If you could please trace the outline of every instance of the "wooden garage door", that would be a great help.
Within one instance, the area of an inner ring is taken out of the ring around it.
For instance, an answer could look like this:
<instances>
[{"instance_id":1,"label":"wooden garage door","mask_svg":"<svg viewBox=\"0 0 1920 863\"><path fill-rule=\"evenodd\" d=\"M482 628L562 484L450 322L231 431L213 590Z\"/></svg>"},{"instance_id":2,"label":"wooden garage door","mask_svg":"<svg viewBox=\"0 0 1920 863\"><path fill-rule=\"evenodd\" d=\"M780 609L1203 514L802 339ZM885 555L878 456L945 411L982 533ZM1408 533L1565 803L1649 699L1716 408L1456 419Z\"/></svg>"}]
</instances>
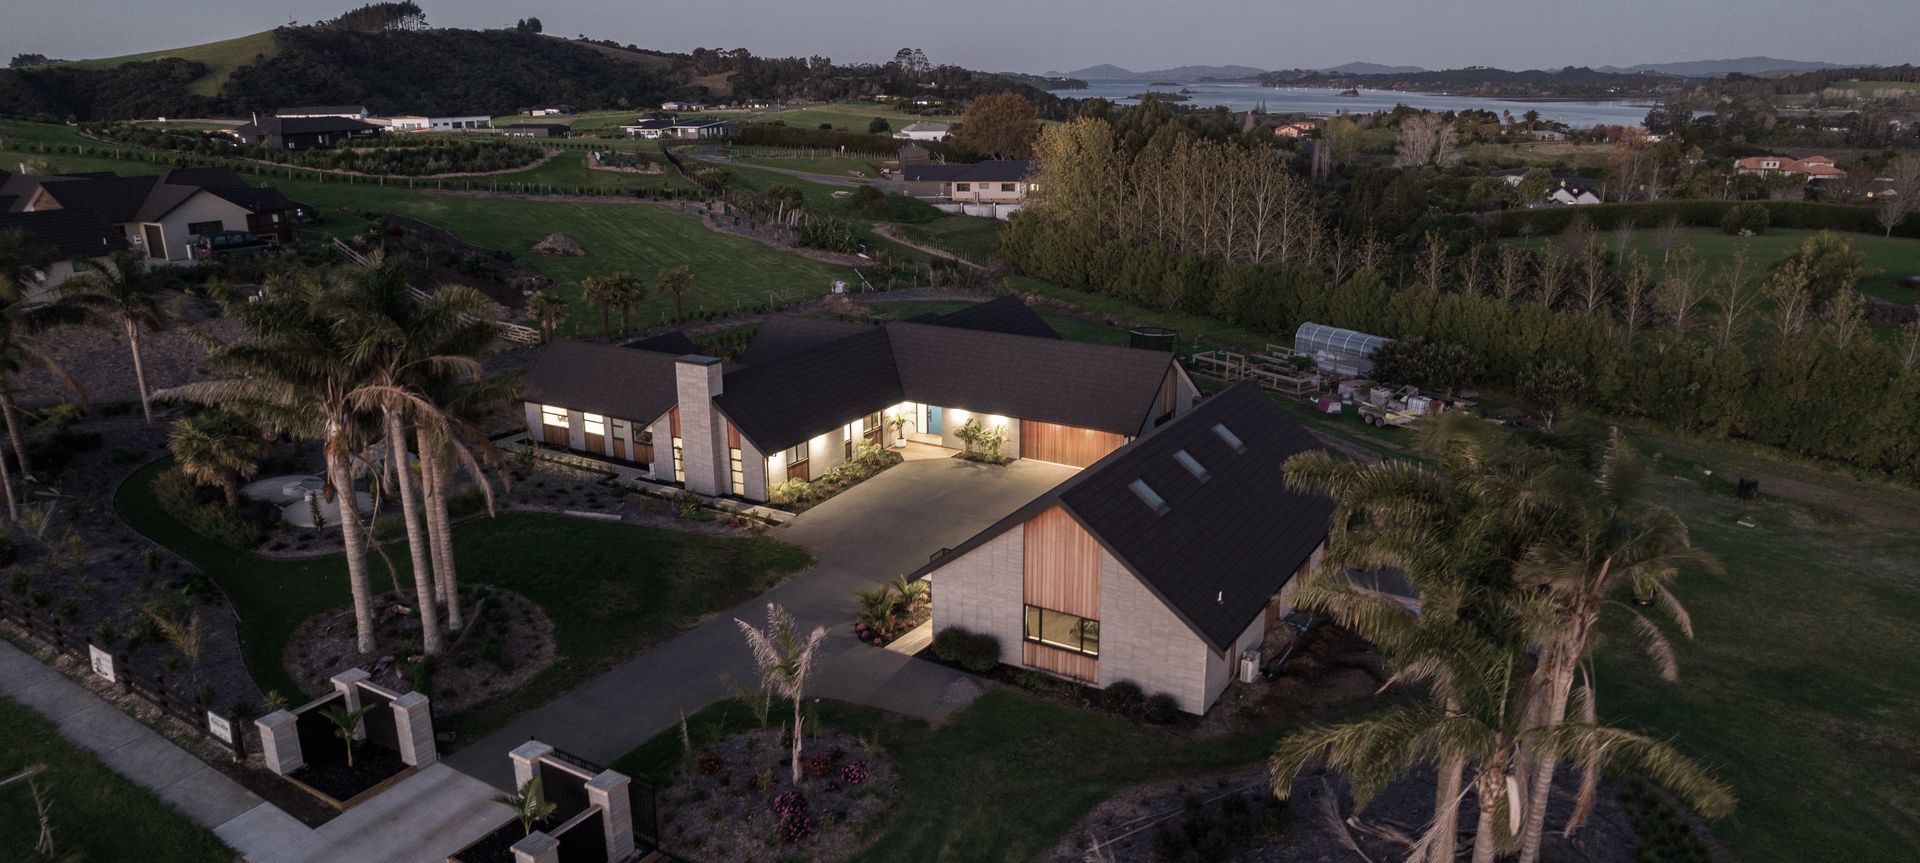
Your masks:
<instances>
[{"instance_id":1,"label":"wooden garage door","mask_svg":"<svg viewBox=\"0 0 1920 863\"><path fill-rule=\"evenodd\" d=\"M1022 419L1021 424L1020 457L1080 467L1085 467L1122 445L1125 440L1122 435L1091 429Z\"/></svg>"}]
</instances>

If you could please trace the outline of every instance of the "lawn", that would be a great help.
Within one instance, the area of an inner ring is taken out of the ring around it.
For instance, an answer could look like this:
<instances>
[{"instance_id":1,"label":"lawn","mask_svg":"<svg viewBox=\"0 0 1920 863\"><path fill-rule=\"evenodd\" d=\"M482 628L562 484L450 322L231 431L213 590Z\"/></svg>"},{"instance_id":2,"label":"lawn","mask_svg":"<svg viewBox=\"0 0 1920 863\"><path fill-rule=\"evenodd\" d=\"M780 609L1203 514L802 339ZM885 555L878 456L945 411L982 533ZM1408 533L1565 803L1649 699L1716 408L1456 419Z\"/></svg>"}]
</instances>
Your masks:
<instances>
[{"instance_id":1,"label":"lawn","mask_svg":"<svg viewBox=\"0 0 1920 863\"><path fill-rule=\"evenodd\" d=\"M879 177L880 157L866 158L850 155L840 155L831 149L809 148L733 147L727 151L743 164L820 174L857 180L856 172L863 173L868 177Z\"/></svg>"},{"instance_id":2,"label":"lawn","mask_svg":"<svg viewBox=\"0 0 1920 863\"><path fill-rule=\"evenodd\" d=\"M207 73L190 83L188 89L193 95L216 96L234 70L253 61L257 55L275 56L279 46L270 30L244 36L187 47L109 58L72 61L63 65L89 69L112 68L125 63L172 58L179 58L201 62L207 66Z\"/></svg>"},{"instance_id":3,"label":"lawn","mask_svg":"<svg viewBox=\"0 0 1920 863\"><path fill-rule=\"evenodd\" d=\"M159 798L103 765L93 753L67 741L50 722L26 706L0 697L0 769L0 780L12 776L30 764L46 765L36 782L48 802L55 849L63 860L85 860L89 863L225 863L235 856L210 830L197 825ZM43 860L33 847L40 831L31 793L25 780L0 788L0 861Z\"/></svg>"},{"instance_id":4,"label":"lawn","mask_svg":"<svg viewBox=\"0 0 1920 863\"><path fill-rule=\"evenodd\" d=\"M540 514L510 513L461 523L453 531L456 561L463 584L486 584L520 592L538 603L554 621L559 660L524 688L453 717L435 717L444 730L455 730L463 741L539 705L707 614L748 600L811 564L804 551L762 538L741 539ZM280 663L287 637L303 619L350 601L343 555L292 561L266 559L208 541L162 513L153 497L149 482L164 462L137 471L118 491L115 509L135 529L193 562L223 589L239 615L243 650L249 670L263 690L296 691L296 686ZM387 548L393 571L375 554L369 558L375 591L413 583L404 542Z\"/></svg>"},{"instance_id":5,"label":"lawn","mask_svg":"<svg viewBox=\"0 0 1920 863\"><path fill-rule=\"evenodd\" d=\"M983 264L996 257L1001 232L1006 223L997 219L958 215L950 215L943 218L921 223L902 224L897 228L903 236L953 253L966 260Z\"/></svg>"},{"instance_id":6,"label":"lawn","mask_svg":"<svg viewBox=\"0 0 1920 863\"><path fill-rule=\"evenodd\" d=\"M886 119L894 132L914 122L933 122L956 123L961 119L959 115L916 115L901 111L889 105L865 103L833 103L835 104L781 109L750 117L753 122L781 121L790 126L816 128L822 124L828 124L838 129L865 134L873 118L878 117Z\"/></svg>"},{"instance_id":7,"label":"lawn","mask_svg":"<svg viewBox=\"0 0 1920 863\"><path fill-rule=\"evenodd\" d=\"M1745 248L1749 257L1750 280L1757 285L1773 264L1795 253L1806 238L1818 232L1807 229L1773 228L1758 236L1748 237L1731 236L1715 228L1688 228L1683 241L1691 246L1713 276L1730 265L1735 251ZM1843 237L1865 256L1867 264L1881 271L1860 280L1859 289L1866 294L1907 304L1917 301L1916 292L1899 284L1907 277L1920 274L1920 239L1892 238L1872 234L1844 233ZM1654 227L1649 224L1636 231L1631 248L1655 262L1661 258ZM1512 242L1535 248L1554 238L1536 237ZM1611 251L1612 235L1602 231L1602 239Z\"/></svg>"},{"instance_id":8,"label":"lawn","mask_svg":"<svg viewBox=\"0 0 1920 863\"><path fill-rule=\"evenodd\" d=\"M1264 758L1284 727L1198 742L1165 731L1005 689L993 689L935 730L920 721L865 708L819 701L817 712L821 724L875 740L895 760L900 780L892 821L862 862L1035 860L1093 808L1122 787L1143 781L1241 767ZM660 734L613 763L612 768L633 776L661 779L684 760L679 728ZM725 700L688 717L688 730L696 751L706 742L754 725L747 707Z\"/></svg>"},{"instance_id":9,"label":"lawn","mask_svg":"<svg viewBox=\"0 0 1920 863\"><path fill-rule=\"evenodd\" d=\"M1462 162L1480 164L1508 164L1517 163L1531 167L1552 167L1562 165L1570 165L1576 168L1602 168L1608 165L1613 146L1605 143L1589 144L1561 141L1540 141L1511 144L1477 143L1469 146L1462 151Z\"/></svg>"},{"instance_id":10,"label":"lawn","mask_svg":"<svg viewBox=\"0 0 1920 863\"><path fill-rule=\"evenodd\" d=\"M1090 314L1110 316L1121 320L1171 328L1179 333L1179 354L1185 356L1196 350L1218 347L1259 350L1268 342L1292 343L1292 334L1273 334L1256 332L1209 318L1170 310L1147 309L1125 300L1070 288L1030 276L1010 276L1002 280L1002 285L1011 290L1064 300L1075 304Z\"/></svg>"},{"instance_id":11,"label":"lawn","mask_svg":"<svg viewBox=\"0 0 1920 863\"><path fill-rule=\"evenodd\" d=\"M568 148L543 164L528 170L489 176L487 179L503 183L530 183L547 184L569 190L586 187L604 191L644 189L662 189L691 190L695 187L666 164L656 149L647 148L643 152L663 167L660 174L641 174L591 169L587 167L587 150ZM611 146L626 141L595 145L607 149L635 150L632 146Z\"/></svg>"},{"instance_id":12,"label":"lawn","mask_svg":"<svg viewBox=\"0 0 1920 863\"><path fill-rule=\"evenodd\" d=\"M1122 329L1068 315L1042 311L1039 316L1066 340L1112 345L1126 345L1129 340L1128 333ZM882 300L867 303L876 313L891 314L903 319L929 313L944 314L971 306L977 303L964 300L926 300L890 301Z\"/></svg>"}]
</instances>

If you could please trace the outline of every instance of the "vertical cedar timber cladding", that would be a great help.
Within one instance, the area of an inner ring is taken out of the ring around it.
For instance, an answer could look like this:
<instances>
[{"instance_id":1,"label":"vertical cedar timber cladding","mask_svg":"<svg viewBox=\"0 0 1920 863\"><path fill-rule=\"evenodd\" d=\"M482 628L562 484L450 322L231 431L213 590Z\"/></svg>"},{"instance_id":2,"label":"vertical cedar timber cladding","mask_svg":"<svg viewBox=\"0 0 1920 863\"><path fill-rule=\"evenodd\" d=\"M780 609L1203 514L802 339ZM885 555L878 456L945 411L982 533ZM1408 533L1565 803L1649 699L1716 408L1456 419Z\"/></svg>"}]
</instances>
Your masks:
<instances>
[{"instance_id":1,"label":"vertical cedar timber cladding","mask_svg":"<svg viewBox=\"0 0 1920 863\"><path fill-rule=\"evenodd\" d=\"M680 413L677 405L669 411L670 427L670 435L677 438L681 437L680 422Z\"/></svg>"},{"instance_id":2,"label":"vertical cedar timber cladding","mask_svg":"<svg viewBox=\"0 0 1920 863\"><path fill-rule=\"evenodd\" d=\"M1027 604L1095 620L1099 620L1099 582L1101 547L1062 507L1053 506L1024 523L1024 599Z\"/></svg>"},{"instance_id":3,"label":"vertical cedar timber cladding","mask_svg":"<svg viewBox=\"0 0 1920 863\"><path fill-rule=\"evenodd\" d=\"M1100 430L1029 420L1021 420L1019 454L1023 458L1085 468L1125 443L1125 436Z\"/></svg>"},{"instance_id":4,"label":"vertical cedar timber cladding","mask_svg":"<svg viewBox=\"0 0 1920 863\"><path fill-rule=\"evenodd\" d=\"M1023 643L1023 664L1031 668L1037 668L1077 680L1093 683L1098 683L1098 660L1094 657L1052 647L1048 645L1028 641Z\"/></svg>"}]
</instances>

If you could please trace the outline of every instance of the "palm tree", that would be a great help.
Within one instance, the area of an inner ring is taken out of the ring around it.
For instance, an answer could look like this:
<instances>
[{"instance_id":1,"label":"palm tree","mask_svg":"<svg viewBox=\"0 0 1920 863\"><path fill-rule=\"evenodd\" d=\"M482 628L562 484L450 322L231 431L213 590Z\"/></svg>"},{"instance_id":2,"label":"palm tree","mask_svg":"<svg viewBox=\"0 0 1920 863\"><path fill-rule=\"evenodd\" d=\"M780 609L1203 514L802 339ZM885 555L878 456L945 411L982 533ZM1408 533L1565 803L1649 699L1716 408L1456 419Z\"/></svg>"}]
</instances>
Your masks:
<instances>
[{"instance_id":1,"label":"palm tree","mask_svg":"<svg viewBox=\"0 0 1920 863\"><path fill-rule=\"evenodd\" d=\"M684 293L694 285L694 276L688 265L661 268L657 275L657 287L661 293L671 296L674 309L674 322L679 324L684 318L682 307Z\"/></svg>"},{"instance_id":2,"label":"palm tree","mask_svg":"<svg viewBox=\"0 0 1920 863\"><path fill-rule=\"evenodd\" d=\"M1615 607L1631 617L1636 631L1666 680L1678 678L1672 647L1659 625L1620 599L1629 594L1653 598L1686 637L1692 637L1690 615L1669 587L1681 568L1689 564L1714 569L1719 564L1705 552L1692 547L1687 526L1672 510L1645 502L1641 497L1644 468L1638 455L1616 428L1612 432L1593 483L1600 494L1588 494L1572 530L1530 550L1516 574L1520 587L1541 593L1548 607L1554 630L1542 639L1533 681L1535 721L1543 727L1565 723L1577 678L1591 679L1590 664L1601 611ZM1537 863L1545 819L1545 805L1559 759L1549 752L1530 756L1529 794L1519 858L1524 863ZM1597 772L1589 768L1582 787L1598 781Z\"/></svg>"},{"instance_id":3,"label":"palm tree","mask_svg":"<svg viewBox=\"0 0 1920 863\"><path fill-rule=\"evenodd\" d=\"M145 262L135 252L120 252L103 261L89 259L81 264L86 270L63 282L59 290L66 299L90 311L100 320L120 326L128 341L145 422L152 424L152 414L150 396L145 379L140 338L140 332L158 332L169 324L169 316L159 300L161 285L147 270Z\"/></svg>"},{"instance_id":4,"label":"palm tree","mask_svg":"<svg viewBox=\"0 0 1920 863\"><path fill-rule=\"evenodd\" d=\"M353 766L354 743L365 714L371 710L374 705L364 705L360 708L349 710L343 702L321 711L321 715L334 724L333 735L343 740L346 747L346 762L348 767Z\"/></svg>"},{"instance_id":5,"label":"palm tree","mask_svg":"<svg viewBox=\"0 0 1920 863\"><path fill-rule=\"evenodd\" d=\"M526 312L540 324L543 341L551 341L558 326L567 318L568 302L557 294L543 290L534 292L526 301Z\"/></svg>"},{"instance_id":6,"label":"palm tree","mask_svg":"<svg viewBox=\"0 0 1920 863\"><path fill-rule=\"evenodd\" d=\"M816 627L803 638L793 617L775 604L769 602L767 627L763 630L736 618L736 622L745 637L754 657L763 689L792 700L794 715L792 741L791 778L795 785L800 784L803 722L802 707L805 691L817 651L827 634L823 627Z\"/></svg>"},{"instance_id":7,"label":"palm tree","mask_svg":"<svg viewBox=\"0 0 1920 863\"><path fill-rule=\"evenodd\" d=\"M0 300L17 301L24 298L30 286L36 283L55 258L55 252L35 235L20 227L0 232Z\"/></svg>"},{"instance_id":8,"label":"palm tree","mask_svg":"<svg viewBox=\"0 0 1920 863\"><path fill-rule=\"evenodd\" d=\"M197 484L221 487L228 508L238 507L240 481L254 477L268 446L257 430L243 418L218 410L202 412L174 422L169 438L169 446L182 473Z\"/></svg>"},{"instance_id":9,"label":"palm tree","mask_svg":"<svg viewBox=\"0 0 1920 863\"><path fill-rule=\"evenodd\" d=\"M422 528L422 516L411 467L405 464L408 423L421 427L442 425L449 421L438 405L425 396L424 385L438 377L467 381L479 378L484 373L477 357L498 335L489 303L478 291L459 285L444 285L417 303L411 295L405 268L380 257L349 273L355 289L342 295L337 332L356 362L371 367L378 397L368 401L367 409L379 413L391 465L397 465L396 478L415 582L418 607L423 629L423 651L430 656L441 652L441 638L435 602L436 587L429 540Z\"/></svg>"},{"instance_id":10,"label":"palm tree","mask_svg":"<svg viewBox=\"0 0 1920 863\"><path fill-rule=\"evenodd\" d=\"M597 307L600 313L602 338L610 338L610 312L619 302L618 294L619 290L615 281L618 275L606 277L587 277L581 281L582 297L585 301Z\"/></svg>"},{"instance_id":11,"label":"palm tree","mask_svg":"<svg viewBox=\"0 0 1920 863\"><path fill-rule=\"evenodd\" d=\"M279 280L264 301L232 304L226 311L247 329L248 339L212 346L206 364L227 377L186 384L160 394L232 410L274 433L323 442L328 496L338 501L341 530L353 600L359 653L374 653L376 645L366 559L367 531L354 505L353 460L362 447L362 424L370 407L391 395L393 388L384 385L380 370L339 337L342 300L335 299L333 286L306 275Z\"/></svg>"},{"instance_id":12,"label":"palm tree","mask_svg":"<svg viewBox=\"0 0 1920 863\"><path fill-rule=\"evenodd\" d=\"M615 305L620 309L623 336L631 331L631 315L634 309L644 301L648 292L647 285L641 277L622 271L615 274Z\"/></svg>"},{"instance_id":13,"label":"palm tree","mask_svg":"<svg viewBox=\"0 0 1920 863\"><path fill-rule=\"evenodd\" d=\"M551 816L557 808L557 804L543 799L541 780L536 776L527 780L513 793L494 796L493 801L510 807L520 822L525 835L530 835L533 831L533 825Z\"/></svg>"},{"instance_id":14,"label":"palm tree","mask_svg":"<svg viewBox=\"0 0 1920 863\"><path fill-rule=\"evenodd\" d=\"M7 432L24 479L31 479L32 468L22 435L13 397L20 388L16 377L27 370L36 369L46 372L77 399L85 399L83 390L37 342L34 335L57 325L75 323L84 319L84 313L72 306L61 303L30 304L25 302L0 300L0 415L7 427ZM18 520L19 514L4 454L0 454L0 488L4 488L9 519Z\"/></svg>"},{"instance_id":15,"label":"palm tree","mask_svg":"<svg viewBox=\"0 0 1920 863\"><path fill-rule=\"evenodd\" d=\"M518 397L521 382L515 375L503 375L481 380L454 383L443 378L423 381L428 400L441 407L443 422L416 425L415 430L419 452L424 504L437 592L447 602L449 630L457 631L465 627L458 599L457 572L451 542L452 528L446 493L455 478L455 465L464 465L482 490L490 510L493 505L493 493L486 475L480 471L470 453L477 450L483 459L498 466L500 455L477 422Z\"/></svg>"}]
</instances>

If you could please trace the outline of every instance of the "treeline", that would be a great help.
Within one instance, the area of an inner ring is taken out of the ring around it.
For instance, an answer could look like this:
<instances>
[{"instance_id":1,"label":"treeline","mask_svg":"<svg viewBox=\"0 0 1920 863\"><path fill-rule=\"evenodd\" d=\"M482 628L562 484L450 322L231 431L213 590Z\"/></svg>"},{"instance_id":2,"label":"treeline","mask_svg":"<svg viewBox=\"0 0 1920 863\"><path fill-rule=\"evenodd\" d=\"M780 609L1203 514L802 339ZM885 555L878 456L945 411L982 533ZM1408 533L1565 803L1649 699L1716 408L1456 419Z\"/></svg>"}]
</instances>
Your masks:
<instances>
[{"instance_id":1,"label":"treeline","mask_svg":"<svg viewBox=\"0 0 1920 863\"><path fill-rule=\"evenodd\" d=\"M125 64L111 69L88 69L66 66L41 66L0 70L0 113L81 121L96 119L168 116L203 116L220 113L223 104L220 100L190 93L187 86L206 73L206 67L198 62L175 58Z\"/></svg>"},{"instance_id":2,"label":"treeline","mask_svg":"<svg viewBox=\"0 0 1920 863\"><path fill-rule=\"evenodd\" d=\"M834 64L829 57L758 57L743 49L696 49L689 56L690 73L695 76L728 74L732 96L745 99L831 101L893 95L937 94L941 100L957 105L983 95L1014 91L1031 101L1042 118L1063 119L1066 111L1060 99L1033 84L1030 76L1011 77L977 72L956 65L934 65L918 49L901 49L892 61L880 64Z\"/></svg>"},{"instance_id":3,"label":"treeline","mask_svg":"<svg viewBox=\"0 0 1920 863\"><path fill-rule=\"evenodd\" d=\"M1048 130L1038 148L1040 194L1004 231L1000 254L1024 272L1075 288L1129 300L1149 307L1207 315L1280 336L1309 320L1447 348L1420 352L1450 367L1424 370L1416 383L1441 387L1485 385L1520 394L1546 407L1579 405L1605 413L1639 417L1696 433L1742 438L1920 483L1920 327L1910 327L1896 347L1875 339L1865 325L1863 302L1851 287L1865 267L1842 239L1820 234L1756 284L1756 271L1739 261L1716 279L1677 241L1662 240L1660 261L1640 260L1585 223L1538 255L1509 245L1455 247L1433 232L1401 269L1382 244L1324 227L1299 227L1302 240L1255 263L1187 244L1185 253L1127 226L1143 218L1117 209L1141 204L1135 191L1123 191L1136 161L1157 159L1145 147L1132 152L1086 120ZM1224 185L1245 186L1247 178L1228 176Z\"/></svg>"},{"instance_id":4,"label":"treeline","mask_svg":"<svg viewBox=\"0 0 1920 863\"><path fill-rule=\"evenodd\" d=\"M1501 212L1499 230L1505 237L1560 233L1577 217L1589 220L1607 231L1624 222L1647 228L1673 220L1690 227L1720 227L1729 210L1744 204L1735 200L1664 200L1536 209L1511 209ZM1884 232L1872 208L1815 202L1769 200L1746 202L1746 206L1760 206L1769 213L1768 227L1842 231L1872 234ZM1893 236L1920 238L1920 212L1914 212L1891 231Z\"/></svg>"}]
</instances>

